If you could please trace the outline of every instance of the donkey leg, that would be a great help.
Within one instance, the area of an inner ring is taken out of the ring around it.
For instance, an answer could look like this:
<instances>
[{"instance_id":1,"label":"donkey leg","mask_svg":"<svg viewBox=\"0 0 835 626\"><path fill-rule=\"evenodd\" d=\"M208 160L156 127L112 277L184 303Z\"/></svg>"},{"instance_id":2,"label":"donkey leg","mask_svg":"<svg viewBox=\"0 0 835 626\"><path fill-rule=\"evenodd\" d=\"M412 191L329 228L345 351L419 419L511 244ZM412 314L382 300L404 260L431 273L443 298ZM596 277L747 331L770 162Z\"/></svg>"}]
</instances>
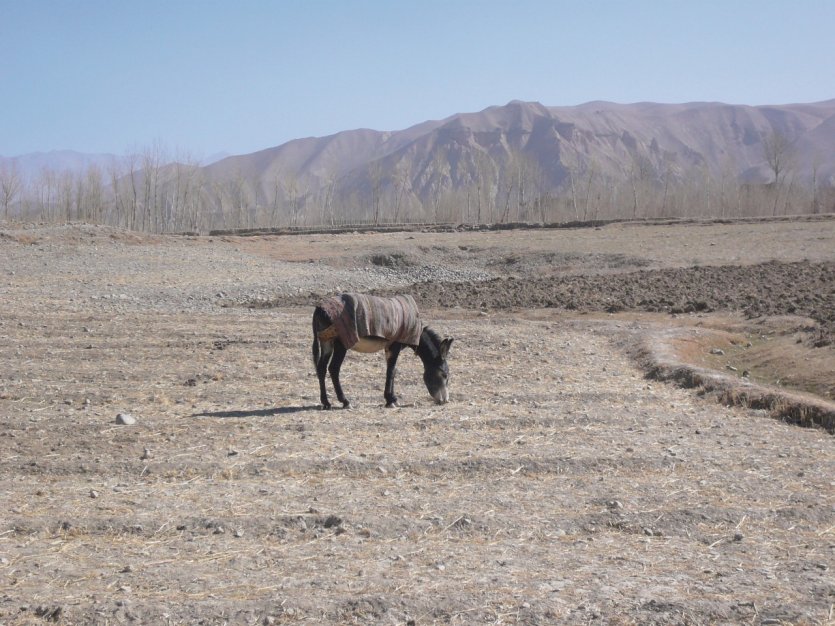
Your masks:
<instances>
[{"instance_id":1,"label":"donkey leg","mask_svg":"<svg viewBox=\"0 0 835 626\"><path fill-rule=\"evenodd\" d=\"M351 407L350 401L345 396L339 378L341 366L346 356L347 350L340 341L334 341L333 356L329 366L329 370L332 382L338 399L346 409Z\"/></svg>"},{"instance_id":2,"label":"donkey leg","mask_svg":"<svg viewBox=\"0 0 835 626\"><path fill-rule=\"evenodd\" d=\"M384 397L386 401L386 408L392 408L397 406L397 398L394 392L394 380L396 369L396 365L400 351L402 350L403 344L395 343L386 348L386 361L387 365L386 372L386 380L385 384Z\"/></svg>"},{"instance_id":3,"label":"donkey leg","mask_svg":"<svg viewBox=\"0 0 835 626\"><path fill-rule=\"evenodd\" d=\"M317 344L318 340L314 339L314 357L316 365L316 371L320 389L320 402L323 410L328 410L332 407L328 397L326 386L326 378L329 361L331 362L334 351L334 346L332 342L322 342Z\"/></svg>"}]
</instances>

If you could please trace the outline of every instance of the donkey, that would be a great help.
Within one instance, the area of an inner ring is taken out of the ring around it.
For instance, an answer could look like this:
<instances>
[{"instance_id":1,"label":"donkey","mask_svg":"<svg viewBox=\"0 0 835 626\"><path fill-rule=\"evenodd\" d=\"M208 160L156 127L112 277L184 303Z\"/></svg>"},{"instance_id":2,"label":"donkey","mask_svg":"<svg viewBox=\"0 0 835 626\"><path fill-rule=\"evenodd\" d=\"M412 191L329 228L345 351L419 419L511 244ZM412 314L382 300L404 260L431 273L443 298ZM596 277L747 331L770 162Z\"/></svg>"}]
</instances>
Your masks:
<instances>
[{"instance_id":1,"label":"donkey","mask_svg":"<svg viewBox=\"0 0 835 626\"><path fill-rule=\"evenodd\" d=\"M339 380L340 369L348 349L368 354L385 349L387 367L384 394L387 408L397 407L397 397L394 392L395 369L399 354L404 347L411 347L422 360L424 367L424 382L430 394L439 405L449 401L448 383L449 377L447 358L453 338L441 339L437 333L421 323L417 306L413 298L407 295L385 298L353 293L347 293L323 300L314 310L312 321L314 339L312 351L320 388L321 408L332 409L326 389L325 374L329 372L338 399L345 408L350 408L350 401L346 398Z\"/></svg>"}]
</instances>

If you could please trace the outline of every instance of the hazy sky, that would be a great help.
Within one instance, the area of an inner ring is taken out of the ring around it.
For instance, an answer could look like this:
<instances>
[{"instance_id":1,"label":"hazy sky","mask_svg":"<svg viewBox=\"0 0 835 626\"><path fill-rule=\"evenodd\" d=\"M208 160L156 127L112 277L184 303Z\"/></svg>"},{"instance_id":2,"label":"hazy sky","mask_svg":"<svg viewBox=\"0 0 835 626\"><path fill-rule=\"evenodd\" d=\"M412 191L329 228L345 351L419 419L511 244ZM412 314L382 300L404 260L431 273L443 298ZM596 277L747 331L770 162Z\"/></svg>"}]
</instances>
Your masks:
<instances>
[{"instance_id":1,"label":"hazy sky","mask_svg":"<svg viewBox=\"0 0 835 626\"><path fill-rule=\"evenodd\" d=\"M573 105L593 100L674 102L719 101L737 104L781 104L835 99L835 0L623 0L619 1L291 0L279 1L141 0L0 0L0 156L58 149L124 154L158 142L170 152L202 159L217 152L244 153L275 146L294 138L326 135L359 127L393 130L518 99L554 106Z\"/></svg>"}]
</instances>

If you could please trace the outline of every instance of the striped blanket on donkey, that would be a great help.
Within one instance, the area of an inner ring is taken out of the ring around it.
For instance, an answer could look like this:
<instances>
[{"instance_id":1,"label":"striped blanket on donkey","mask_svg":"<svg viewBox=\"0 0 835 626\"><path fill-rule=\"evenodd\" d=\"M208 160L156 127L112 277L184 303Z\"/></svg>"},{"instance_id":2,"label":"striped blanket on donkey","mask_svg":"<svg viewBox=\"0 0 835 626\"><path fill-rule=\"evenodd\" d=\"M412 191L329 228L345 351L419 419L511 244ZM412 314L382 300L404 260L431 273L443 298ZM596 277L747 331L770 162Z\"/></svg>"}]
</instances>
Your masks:
<instances>
[{"instance_id":1,"label":"striped blanket on donkey","mask_svg":"<svg viewBox=\"0 0 835 626\"><path fill-rule=\"evenodd\" d=\"M419 346L422 327L418 308L413 297L409 295L402 295L386 298L355 293L346 293L326 299L319 304L332 323L330 327L320 332L318 336L321 341L329 341L338 337L345 348L350 349L357 344L361 337L375 337L384 339L392 343L397 342L412 346Z\"/></svg>"}]
</instances>

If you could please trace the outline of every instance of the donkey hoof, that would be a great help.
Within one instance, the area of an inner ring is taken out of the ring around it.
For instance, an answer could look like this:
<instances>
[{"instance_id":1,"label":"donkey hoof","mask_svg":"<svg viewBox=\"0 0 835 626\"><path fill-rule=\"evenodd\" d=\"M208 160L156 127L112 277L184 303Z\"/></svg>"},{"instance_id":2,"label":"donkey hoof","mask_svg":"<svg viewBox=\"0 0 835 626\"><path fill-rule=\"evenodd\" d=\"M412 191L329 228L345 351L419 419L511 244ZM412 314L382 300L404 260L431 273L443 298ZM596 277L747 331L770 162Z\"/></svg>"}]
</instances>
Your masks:
<instances>
[{"instance_id":1,"label":"donkey hoof","mask_svg":"<svg viewBox=\"0 0 835 626\"><path fill-rule=\"evenodd\" d=\"M399 408L397 401L392 401L394 402L389 402L385 404L386 408Z\"/></svg>"},{"instance_id":2,"label":"donkey hoof","mask_svg":"<svg viewBox=\"0 0 835 626\"><path fill-rule=\"evenodd\" d=\"M331 404L323 404L319 407L320 409L321 410L331 410L332 407Z\"/></svg>"},{"instance_id":3,"label":"donkey hoof","mask_svg":"<svg viewBox=\"0 0 835 626\"><path fill-rule=\"evenodd\" d=\"M343 407L343 409L348 409L352 408L350 401L346 400L344 401L342 401Z\"/></svg>"}]
</instances>

